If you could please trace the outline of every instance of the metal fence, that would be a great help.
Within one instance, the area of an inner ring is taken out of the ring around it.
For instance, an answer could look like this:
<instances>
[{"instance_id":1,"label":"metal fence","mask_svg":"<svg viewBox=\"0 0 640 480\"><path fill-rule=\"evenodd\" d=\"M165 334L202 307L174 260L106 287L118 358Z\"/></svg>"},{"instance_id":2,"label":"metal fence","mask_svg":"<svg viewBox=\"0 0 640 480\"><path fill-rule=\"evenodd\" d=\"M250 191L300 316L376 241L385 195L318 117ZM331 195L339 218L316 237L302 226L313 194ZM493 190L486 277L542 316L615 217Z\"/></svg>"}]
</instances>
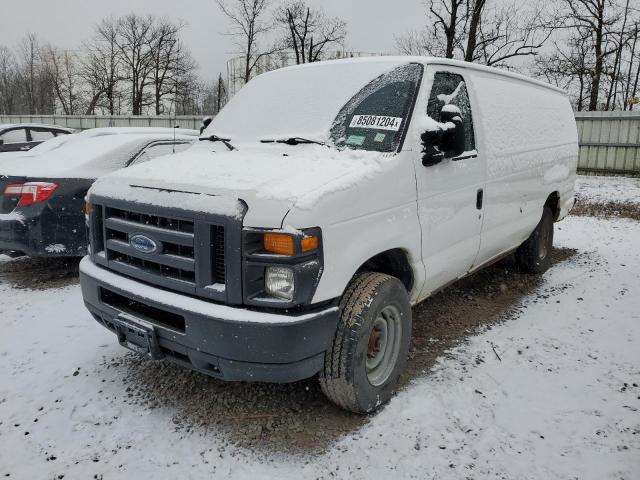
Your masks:
<instances>
[{"instance_id":1,"label":"metal fence","mask_svg":"<svg viewBox=\"0 0 640 480\"><path fill-rule=\"evenodd\" d=\"M580 142L578 170L585 173L606 174L640 175L640 112L576 112L576 120ZM0 123L42 123L55 124L77 129L117 126L132 127L172 127L177 125L182 128L199 129L202 120L200 116L161 117L153 116L63 116L59 115L39 116L0 116Z\"/></svg>"},{"instance_id":2,"label":"metal fence","mask_svg":"<svg viewBox=\"0 0 640 480\"><path fill-rule=\"evenodd\" d=\"M24 115L0 115L0 124L11 123L31 123L52 124L80 130L102 127L164 127L171 128L177 125L182 128L199 130L203 117L201 116L181 116L173 117L151 116L95 116L73 115L36 115L32 116Z\"/></svg>"},{"instance_id":3,"label":"metal fence","mask_svg":"<svg viewBox=\"0 0 640 480\"><path fill-rule=\"evenodd\" d=\"M640 112L617 112L576 112L576 120L580 142L580 148L578 170L586 173L607 174L640 175Z\"/></svg>"}]
</instances>

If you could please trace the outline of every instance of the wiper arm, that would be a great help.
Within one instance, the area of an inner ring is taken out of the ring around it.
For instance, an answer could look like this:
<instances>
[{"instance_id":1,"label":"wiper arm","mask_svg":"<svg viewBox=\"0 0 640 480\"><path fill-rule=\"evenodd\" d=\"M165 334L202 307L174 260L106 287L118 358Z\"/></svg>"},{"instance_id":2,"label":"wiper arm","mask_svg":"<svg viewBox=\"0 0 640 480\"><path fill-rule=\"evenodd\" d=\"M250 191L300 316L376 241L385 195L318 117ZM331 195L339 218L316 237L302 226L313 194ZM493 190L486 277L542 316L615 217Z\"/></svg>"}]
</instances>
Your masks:
<instances>
[{"instance_id":1,"label":"wiper arm","mask_svg":"<svg viewBox=\"0 0 640 480\"><path fill-rule=\"evenodd\" d=\"M200 137L199 140L202 141L220 142L224 144L230 151L237 150L230 142L230 139L222 138L216 135L210 135L212 136L204 137Z\"/></svg>"},{"instance_id":2,"label":"wiper arm","mask_svg":"<svg viewBox=\"0 0 640 480\"><path fill-rule=\"evenodd\" d=\"M301 144L315 144L325 146L329 146L325 143L320 141L299 137L291 137L286 139L266 140L261 140L261 143L280 143L289 145L293 146Z\"/></svg>"}]
</instances>

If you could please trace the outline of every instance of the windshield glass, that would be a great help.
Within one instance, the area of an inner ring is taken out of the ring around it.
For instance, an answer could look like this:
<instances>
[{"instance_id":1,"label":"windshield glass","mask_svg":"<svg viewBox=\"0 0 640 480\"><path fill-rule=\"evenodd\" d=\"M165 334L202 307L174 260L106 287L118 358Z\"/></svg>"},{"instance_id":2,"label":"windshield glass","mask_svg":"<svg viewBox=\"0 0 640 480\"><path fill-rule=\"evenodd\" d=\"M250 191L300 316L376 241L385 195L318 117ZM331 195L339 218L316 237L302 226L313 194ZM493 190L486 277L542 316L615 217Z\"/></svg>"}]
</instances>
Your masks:
<instances>
[{"instance_id":1,"label":"windshield glass","mask_svg":"<svg viewBox=\"0 0 640 480\"><path fill-rule=\"evenodd\" d=\"M364 88L345 105L338 115L331 130L331 138L338 147L345 146L356 149L387 152L395 151L398 147L409 122L409 116L419 84L422 73L422 66L418 64L409 64L398 67L392 71L377 78Z\"/></svg>"},{"instance_id":2,"label":"windshield glass","mask_svg":"<svg viewBox=\"0 0 640 480\"><path fill-rule=\"evenodd\" d=\"M337 139L332 130L338 116L349 108L355 108L360 102L352 102L355 97L361 98L358 93L371 86L375 82L401 67L411 65L401 60L380 58L363 61L333 61L281 69L259 75L240 90L214 119L208 128L203 132L202 137L216 136L230 140L235 145L246 142L259 142L263 140L278 140L297 138L334 143ZM397 115L401 115L389 109L381 109ZM418 66L414 65L410 70L414 70ZM405 122L400 123L401 130Z\"/></svg>"}]
</instances>

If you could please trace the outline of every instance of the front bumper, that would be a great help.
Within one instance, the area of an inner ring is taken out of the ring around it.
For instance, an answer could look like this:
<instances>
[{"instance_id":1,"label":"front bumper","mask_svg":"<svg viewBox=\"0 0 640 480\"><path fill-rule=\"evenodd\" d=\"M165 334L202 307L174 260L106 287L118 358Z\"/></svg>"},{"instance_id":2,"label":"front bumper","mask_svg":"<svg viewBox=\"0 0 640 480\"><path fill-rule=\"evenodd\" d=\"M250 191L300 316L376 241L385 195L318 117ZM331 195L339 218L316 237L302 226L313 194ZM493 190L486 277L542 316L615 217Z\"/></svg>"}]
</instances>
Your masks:
<instances>
[{"instance_id":1,"label":"front bumper","mask_svg":"<svg viewBox=\"0 0 640 480\"><path fill-rule=\"evenodd\" d=\"M80 265L80 279L85 305L99 323L117 334L122 345L156 359L165 358L220 379L234 381L260 381L282 383L296 381L313 376L324 366L324 353L332 343L339 316L337 306L298 315L269 313L222 305L153 287L117 274L98 266L85 256Z\"/></svg>"},{"instance_id":2,"label":"front bumper","mask_svg":"<svg viewBox=\"0 0 640 480\"><path fill-rule=\"evenodd\" d=\"M84 224L84 218L78 215L59 214L46 208L35 212L30 216L26 216L21 213L0 214L0 251L18 251L30 256L81 256L87 254L86 228Z\"/></svg>"}]
</instances>

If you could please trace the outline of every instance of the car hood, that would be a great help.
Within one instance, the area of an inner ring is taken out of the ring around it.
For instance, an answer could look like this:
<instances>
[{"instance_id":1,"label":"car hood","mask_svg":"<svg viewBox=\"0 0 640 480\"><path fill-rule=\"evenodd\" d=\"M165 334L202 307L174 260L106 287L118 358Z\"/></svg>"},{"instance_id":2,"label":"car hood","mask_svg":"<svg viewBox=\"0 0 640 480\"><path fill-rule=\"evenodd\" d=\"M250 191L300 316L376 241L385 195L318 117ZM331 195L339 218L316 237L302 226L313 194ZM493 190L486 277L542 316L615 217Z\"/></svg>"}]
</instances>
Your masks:
<instances>
[{"instance_id":1,"label":"car hood","mask_svg":"<svg viewBox=\"0 0 640 480\"><path fill-rule=\"evenodd\" d=\"M292 208L311 210L318 201L335 192L347 189L368 177L375 176L389 156L376 152L366 152L347 149L339 150L319 145L306 144L291 146L276 144L244 145L233 151L222 151L227 148L219 143L204 142L183 153L156 159L150 162L112 173L99 179L91 190L90 194L111 198L143 200L145 190L155 190L192 193L243 201L248 207L244 220L245 225L259 227L277 227L288 211ZM206 212L206 201L197 203ZM211 213L219 213L213 205ZM210 203L219 203L219 199Z\"/></svg>"}]
</instances>

